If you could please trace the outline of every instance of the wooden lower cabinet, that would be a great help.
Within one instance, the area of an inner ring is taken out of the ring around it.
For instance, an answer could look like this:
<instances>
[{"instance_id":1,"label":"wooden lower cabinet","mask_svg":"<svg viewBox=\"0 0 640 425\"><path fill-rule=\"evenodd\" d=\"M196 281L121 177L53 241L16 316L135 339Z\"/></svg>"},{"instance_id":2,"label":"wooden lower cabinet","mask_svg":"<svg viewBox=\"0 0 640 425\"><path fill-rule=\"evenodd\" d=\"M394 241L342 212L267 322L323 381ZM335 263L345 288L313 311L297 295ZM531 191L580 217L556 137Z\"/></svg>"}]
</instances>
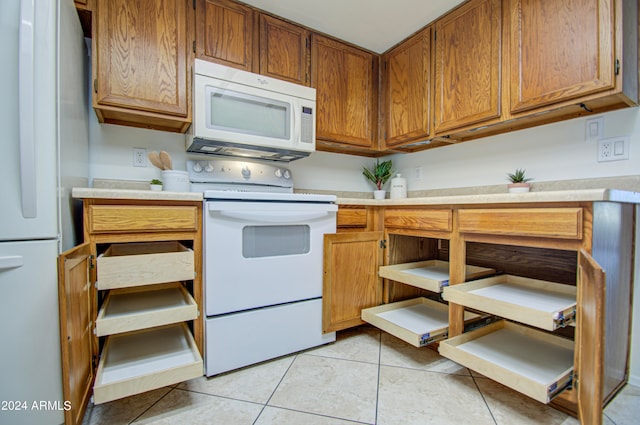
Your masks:
<instances>
[{"instance_id":1,"label":"wooden lower cabinet","mask_svg":"<svg viewBox=\"0 0 640 425\"><path fill-rule=\"evenodd\" d=\"M448 206L452 219L448 234L428 224L421 229L418 224L434 207L384 207L384 266L373 255L380 232L327 235L325 250L325 295L330 294L325 311L325 331L342 329L360 324L355 315L360 311L362 319L418 347L439 341L439 350L442 355L535 399L578 417L584 424L601 424L604 407L627 382L630 335L634 237L635 207L633 203L594 201L543 204ZM436 316L443 308L449 312L444 322ZM376 285L383 290L381 299L371 288ZM420 298L407 299L412 292ZM376 278L384 277L384 287Z\"/></svg>"},{"instance_id":2,"label":"wooden lower cabinet","mask_svg":"<svg viewBox=\"0 0 640 425\"><path fill-rule=\"evenodd\" d=\"M96 405L191 379L203 375L202 345L203 339L201 313L202 297L202 202L115 200L84 198L85 243L61 255L59 283L64 397L71 401L72 409L65 412L65 424L81 424L91 394ZM132 224L131 217L141 222L166 224L146 227ZM167 224L176 217L180 218L173 225Z\"/></svg>"}]
</instances>

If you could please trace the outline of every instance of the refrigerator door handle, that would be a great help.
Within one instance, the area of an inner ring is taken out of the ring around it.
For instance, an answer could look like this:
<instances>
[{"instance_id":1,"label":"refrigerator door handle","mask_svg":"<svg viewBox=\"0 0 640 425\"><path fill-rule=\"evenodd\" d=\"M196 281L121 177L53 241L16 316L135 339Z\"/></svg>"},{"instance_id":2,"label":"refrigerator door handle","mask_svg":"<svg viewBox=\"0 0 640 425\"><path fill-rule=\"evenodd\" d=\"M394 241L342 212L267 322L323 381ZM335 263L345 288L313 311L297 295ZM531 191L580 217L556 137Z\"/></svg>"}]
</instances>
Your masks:
<instances>
[{"instance_id":1,"label":"refrigerator door handle","mask_svg":"<svg viewBox=\"0 0 640 425\"><path fill-rule=\"evenodd\" d=\"M35 11L34 0L20 0L19 54L19 98L20 166L22 212L23 218L33 218L37 217L36 186L36 156L34 126L35 118L34 103L34 15Z\"/></svg>"},{"instance_id":2,"label":"refrigerator door handle","mask_svg":"<svg viewBox=\"0 0 640 425\"><path fill-rule=\"evenodd\" d=\"M6 256L0 257L0 271L16 268L22 267L24 264L24 257L15 255L17 256Z\"/></svg>"}]
</instances>

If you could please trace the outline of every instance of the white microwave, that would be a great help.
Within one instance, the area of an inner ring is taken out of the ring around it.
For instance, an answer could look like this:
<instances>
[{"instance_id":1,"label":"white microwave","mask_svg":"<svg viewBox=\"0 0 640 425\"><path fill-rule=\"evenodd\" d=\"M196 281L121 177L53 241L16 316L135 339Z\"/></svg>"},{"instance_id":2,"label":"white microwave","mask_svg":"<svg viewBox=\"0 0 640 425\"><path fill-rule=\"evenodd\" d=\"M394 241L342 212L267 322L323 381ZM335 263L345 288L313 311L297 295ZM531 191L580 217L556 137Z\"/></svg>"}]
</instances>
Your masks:
<instances>
[{"instance_id":1,"label":"white microwave","mask_svg":"<svg viewBox=\"0 0 640 425\"><path fill-rule=\"evenodd\" d=\"M186 135L186 147L188 152L199 153L219 156L261 159L286 162L305 157L315 150L315 127L316 90L312 88L196 59L194 66L193 93L193 121Z\"/></svg>"}]
</instances>

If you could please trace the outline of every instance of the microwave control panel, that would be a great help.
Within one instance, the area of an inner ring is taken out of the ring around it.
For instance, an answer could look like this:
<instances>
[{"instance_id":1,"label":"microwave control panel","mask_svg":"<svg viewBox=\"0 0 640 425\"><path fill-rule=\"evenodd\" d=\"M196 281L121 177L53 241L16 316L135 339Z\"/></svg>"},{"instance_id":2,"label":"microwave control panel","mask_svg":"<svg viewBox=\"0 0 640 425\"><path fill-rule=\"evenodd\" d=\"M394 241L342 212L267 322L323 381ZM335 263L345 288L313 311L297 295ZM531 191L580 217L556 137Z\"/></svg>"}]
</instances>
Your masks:
<instances>
[{"instance_id":1,"label":"microwave control panel","mask_svg":"<svg viewBox=\"0 0 640 425\"><path fill-rule=\"evenodd\" d=\"M302 106L301 123L301 143L313 143L313 128L314 122L313 109L310 107Z\"/></svg>"}]
</instances>

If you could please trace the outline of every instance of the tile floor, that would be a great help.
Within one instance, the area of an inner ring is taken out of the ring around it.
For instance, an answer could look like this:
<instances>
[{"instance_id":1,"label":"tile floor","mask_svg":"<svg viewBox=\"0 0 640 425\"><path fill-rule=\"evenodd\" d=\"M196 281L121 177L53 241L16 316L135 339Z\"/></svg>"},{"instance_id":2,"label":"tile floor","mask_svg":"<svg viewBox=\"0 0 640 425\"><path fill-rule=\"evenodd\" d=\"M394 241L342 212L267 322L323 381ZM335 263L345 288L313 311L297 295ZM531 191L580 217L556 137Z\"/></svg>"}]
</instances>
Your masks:
<instances>
[{"instance_id":1,"label":"tile floor","mask_svg":"<svg viewBox=\"0 0 640 425\"><path fill-rule=\"evenodd\" d=\"M538 403L440 356L432 350L415 348L368 325L353 330L340 332L335 343L209 378L201 378L108 403L89 407L84 419L85 425L149 424L264 425L271 424L294 425L329 425L368 424L391 425L434 424L537 424L578 424L577 420L543 404ZM610 425L636 424L640 413L640 387L628 386L606 407L603 424Z\"/></svg>"}]
</instances>

